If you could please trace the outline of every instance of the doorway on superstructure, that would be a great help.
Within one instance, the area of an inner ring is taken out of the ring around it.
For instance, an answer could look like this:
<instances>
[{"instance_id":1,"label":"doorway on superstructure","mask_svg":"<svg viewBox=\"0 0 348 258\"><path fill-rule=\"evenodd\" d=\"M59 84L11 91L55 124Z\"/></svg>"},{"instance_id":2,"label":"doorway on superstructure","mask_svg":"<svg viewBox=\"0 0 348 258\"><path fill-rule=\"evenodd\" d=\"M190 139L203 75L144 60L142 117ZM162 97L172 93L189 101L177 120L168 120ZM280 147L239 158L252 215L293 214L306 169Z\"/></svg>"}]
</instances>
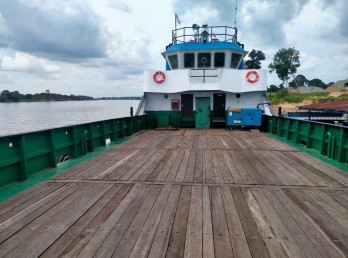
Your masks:
<instances>
[{"instance_id":1,"label":"doorway on superstructure","mask_svg":"<svg viewBox=\"0 0 348 258\"><path fill-rule=\"evenodd\" d=\"M191 128L195 126L194 112L193 109L193 94L181 94L181 127Z\"/></svg>"},{"instance_id":2,"label":"doorway on superstructure","mask_svg":"<svg viewBox=\"0 0 348 258\"><path fill-rule=\"evenodd\" d=\"M226 94L224 93L215 93L213 96L213 108L211 126L215 128L224 128L226 125L226 113L225 109L226 103Z\"/></svg>"}]
</instances>

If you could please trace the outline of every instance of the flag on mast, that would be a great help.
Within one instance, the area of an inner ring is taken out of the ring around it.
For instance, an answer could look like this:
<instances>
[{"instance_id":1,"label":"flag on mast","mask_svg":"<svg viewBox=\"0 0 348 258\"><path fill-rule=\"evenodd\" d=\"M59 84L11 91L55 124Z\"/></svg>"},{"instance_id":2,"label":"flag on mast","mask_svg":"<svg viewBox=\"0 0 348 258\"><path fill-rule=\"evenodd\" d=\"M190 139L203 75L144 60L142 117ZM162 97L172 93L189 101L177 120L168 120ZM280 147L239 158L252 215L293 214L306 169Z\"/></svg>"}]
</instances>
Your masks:
<instances>
[{"instance_id":1,"label":"flag on mast","mask_svg":"<svg viewBox=\"0 0 348 258\"><path fill-rule=\"evenodd\" d=\"M175 14L175 18L177 23L180 25L181 25L181 22L178 16L176 15L178 14Z\"/></svg>"}]
</instances>

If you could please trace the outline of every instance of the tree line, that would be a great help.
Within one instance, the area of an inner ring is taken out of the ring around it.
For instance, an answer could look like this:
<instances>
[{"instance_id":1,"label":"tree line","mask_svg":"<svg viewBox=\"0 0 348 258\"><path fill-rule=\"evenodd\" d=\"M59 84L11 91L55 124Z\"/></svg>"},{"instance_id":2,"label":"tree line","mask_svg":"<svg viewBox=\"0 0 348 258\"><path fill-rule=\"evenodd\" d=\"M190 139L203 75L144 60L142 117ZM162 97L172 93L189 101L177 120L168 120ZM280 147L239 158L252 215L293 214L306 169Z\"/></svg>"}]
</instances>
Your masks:
<instances>
[{"instance_id":1,"label":"tree line","mask_svg":"<svg viewBox=\"0 0 348 258\"><path fill-rule=\"evenodd\" d=\"M72 101L95 100L138 100L142 98L140 97L135 96L113 97L108 97L94 98L89 96L79 95L64 95L60 94L52 93L48 90L47 89L44 93L30 94L22 94L17 91L15 91L3 90L0 95L0 102L28 102L51 101Z\"/></svg>"},{"instance_id":2,"label":"tree line","mask_svg":"<svg viewBox=\"0 0 348 258\"><path fill-rule=\"evenodd\" d=\"M270 73L275 72L279 79L283 82L279 86L273 85L269 87L268 91L275 92L280 90L289 86L292 87L297 88L301 86L313 86L320 87L324 89L335 83L331 82L327 84L320 79L316 78L309 80L305 76L300 74L296 76L297 70L300 66L300 52L293 47L291 48L282 48L277 51L274 56L272 62L268 66ZM261 50L257 50L253 49L248 55L249 59L245 61L245 69L261 69L261 61L265 60L265 54ZM292 77L292 79L289 83L289 81Z\"/></svg>"},{"instance_id":3,"label":"tree line","mask_svg":"<svg viewBox=\"0 0 348 258\"><path fill-rule=\"evenodd\" d=\"M63 95L54 93L50 93L47 89L44 93L30 94L22 94L17 91L15 91L3 90L0 95L0 102L25 102L46 101L62 101L75 100L73 101L80 100L91 100L95 99L93 97L76 95L70 94L72 95Z\"/></svg>"}]
</instances>

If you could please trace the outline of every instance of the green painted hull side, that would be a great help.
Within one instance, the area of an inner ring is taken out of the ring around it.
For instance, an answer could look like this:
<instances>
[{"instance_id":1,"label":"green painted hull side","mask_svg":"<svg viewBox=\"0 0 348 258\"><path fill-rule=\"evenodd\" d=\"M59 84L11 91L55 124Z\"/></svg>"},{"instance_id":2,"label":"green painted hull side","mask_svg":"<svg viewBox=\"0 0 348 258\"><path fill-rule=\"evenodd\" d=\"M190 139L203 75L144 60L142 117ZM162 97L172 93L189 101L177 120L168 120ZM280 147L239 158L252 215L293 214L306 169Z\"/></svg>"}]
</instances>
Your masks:
<instances>
[{"instance_id":1,"label":"green painted hull side","mask_svg":"<svg viewBox=\"0 0 348 258\"><path fill-rule=\"evenodd\" d=\"M46 169L28 176L27 180L19 182L13 182L4 186L0 187L0 202L10 198L23 191L54 176L63 172L96 156L115 147L116 146L128 140L128 137L124 137L124 138L116 141L104 147L100 147L96 148L94 152L88 153L85 155L75 159L68 160L62 163L58 164L56 168Z\"/></svg>"},{"instance_id":2,"label":"green painted hull side","mask_svg":"<svg viewBox=\"0 0 348 258\"><path fill-rule=\"evenodd\" d=\"M348 172L348 128L346 127L320 123L316 122L299 120L283 117L270 117L268 120L268 132L279 139L291 145L297 146L300 150L311 154L315 153L316 157L322 160L324 159L331 162L327 162L347 172ZM340 166L333 164L338 162Z\"/></svg>"},{"instance_id":3,"label":"green painted hull side","mask_svg":"<svg viewBox=\"0 0 348 258\"><path fill-rule=\"evenodd\" d=\"M115 142L141 130L145 128L145 116L139 116L137 117L130 117L106 120L89 123L46 130L15 135L4 136L0 137L0 187L18 181L25 181L32 175L49 168L56 168L58 163L65 157L72 159L84 156L89 153L94 152L96 148L106 146L108 141Z\"/></svg>"},{"instance_id":4,"label":"green painted hull side","mask_svg":"<svg viewBox=\"0 0 348 258\"><path fill-rule=\"evenodd\" d=\"M150 129L161 127L171 127L169 126L180 128L195 128L195 117L183 118L180 111L146 111L147 116L146 121L147 128ZM214 112L210 111L210 120L212 121L217 120L221 121L221 120L225 119L225 117L221 118L222 117L213 117L213 113ZM225 129L226 125L224 122L221 126Z\"/></svg>"}]
</instances>

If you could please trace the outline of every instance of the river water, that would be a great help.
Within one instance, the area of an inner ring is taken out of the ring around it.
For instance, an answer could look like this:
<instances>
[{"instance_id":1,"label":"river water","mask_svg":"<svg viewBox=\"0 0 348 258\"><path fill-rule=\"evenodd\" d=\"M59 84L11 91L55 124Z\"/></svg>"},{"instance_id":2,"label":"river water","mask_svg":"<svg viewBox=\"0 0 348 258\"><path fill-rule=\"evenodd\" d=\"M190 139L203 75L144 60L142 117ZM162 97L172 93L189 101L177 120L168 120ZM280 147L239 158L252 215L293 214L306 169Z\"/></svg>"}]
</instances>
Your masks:
<instances>
[{"instance_id":1,"label":"river water","mask_svg":"<svg viewBox=\"0 0 348 258\"><path fill-rule=\"evenodd\" d=\"M30 102L8 103L0 103L0 136L42 130L97 121L110 119L130 116L130 107L133 107L134 114L138 106L139 100L101 100L97 101L72 101L50 102Z\"/></svg>"}]
</instances>

